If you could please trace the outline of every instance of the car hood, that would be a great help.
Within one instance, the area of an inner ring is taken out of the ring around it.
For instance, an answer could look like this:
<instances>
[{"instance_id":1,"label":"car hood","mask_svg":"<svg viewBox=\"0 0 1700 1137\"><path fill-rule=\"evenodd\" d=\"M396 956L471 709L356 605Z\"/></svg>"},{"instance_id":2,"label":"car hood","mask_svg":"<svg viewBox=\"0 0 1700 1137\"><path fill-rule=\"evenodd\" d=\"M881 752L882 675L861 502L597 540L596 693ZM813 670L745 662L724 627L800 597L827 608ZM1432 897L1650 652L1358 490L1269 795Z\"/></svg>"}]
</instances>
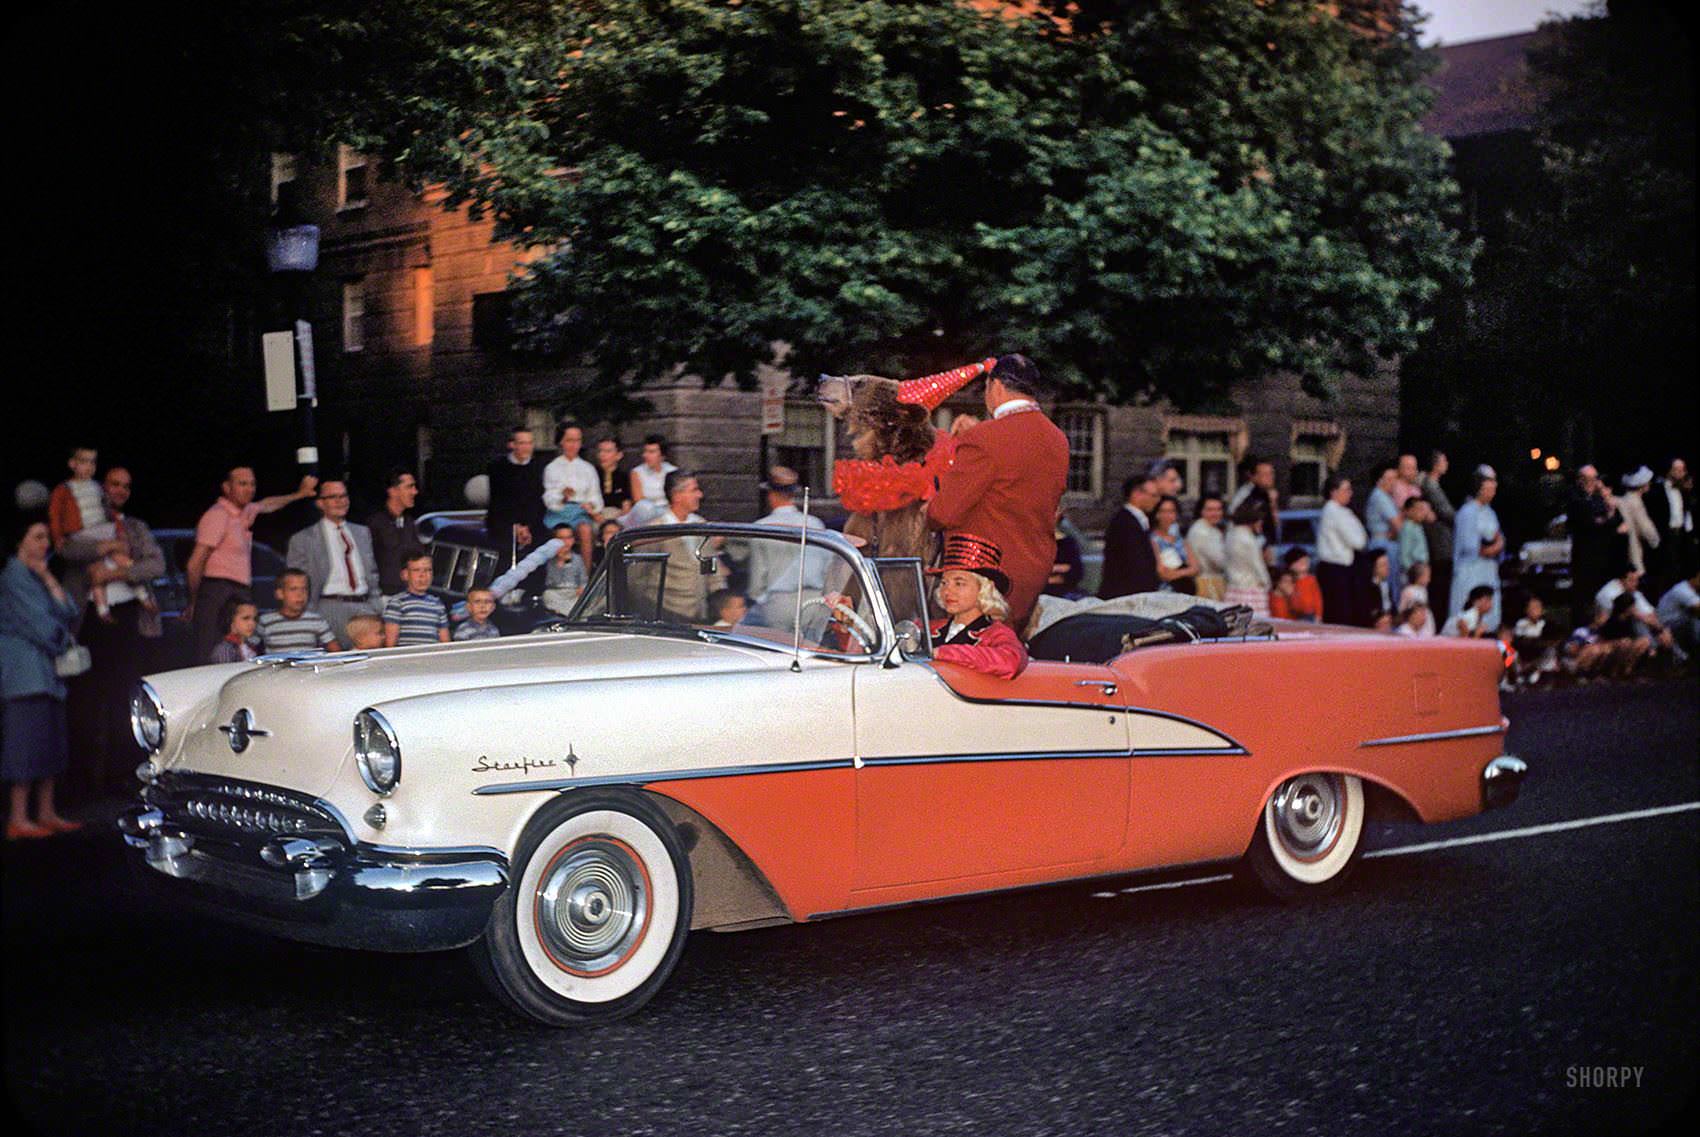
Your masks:
<instances>
[{"instance_id":1,"label":"car hood","mask_svg":"<svg viewBox=\"0 0 1700 1137\"><path fill-rule=\"evenodd\" d=\"M734 644L618 632L573 632L294 659L204 670L214 688L192 708L167 707L168 721L180 740L166 765L171 768L256 781L322 797L352 751L352 720L361 709L449 691L549 683L601 681L784 668L790 657ZM241 708L247 710L252 727L246 747L234 752L227 727Z\"/></svg>"}]
</instances>

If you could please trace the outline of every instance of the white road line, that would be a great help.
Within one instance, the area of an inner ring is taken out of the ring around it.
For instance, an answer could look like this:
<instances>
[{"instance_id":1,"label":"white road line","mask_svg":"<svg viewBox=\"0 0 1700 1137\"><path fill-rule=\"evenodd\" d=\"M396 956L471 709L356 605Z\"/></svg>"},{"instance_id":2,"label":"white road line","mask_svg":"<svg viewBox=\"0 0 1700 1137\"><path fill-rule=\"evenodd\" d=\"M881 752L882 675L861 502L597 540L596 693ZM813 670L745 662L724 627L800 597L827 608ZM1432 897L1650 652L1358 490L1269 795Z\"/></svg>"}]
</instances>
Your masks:
<instances>
[{"instance_id":1,"label":"white road line","mask_svg":"<svg viewBox=\"0 0 1700 1137\"><path fill-rule=\"evenodd\" d=\"M1700 810L1700 801L1680 804L1490 833L1376 850L1364 854L1365 858L1396 856L1467 845L1542 835L1549 833Z\"/></svg>"},{"instance_id":2,"label":"white road line","mask_svg":"<svg viewBox=\"0 0 1700 1137\"><path fill-rule=\"evenodd\" d=\"M1206 877L1150 884L1130 887L1119 890L1119 894L1131 894L1149 891L1174 889L1194 885L1232 880L1232 874L1220 874Z\"/></svg>"},{"instance_id":3,"label":"white road line","mask_svg":"<svg viewBox=\"0 0 1700 1137\"><path fill-rule=\"evenodd\" d=\"M1461 846L1543 835L1550 833L1700 810L1700 801L1614 814L1423 843L1381 849L1364 853L1364 859L1412 854ZM1114 892L1098 892L1091 894L1092 898L1112 899L1119 895L1158 890L1166 890L1231 880L1232 874L1216 875L1130 887Z\"/></svg>"}]
</instances>

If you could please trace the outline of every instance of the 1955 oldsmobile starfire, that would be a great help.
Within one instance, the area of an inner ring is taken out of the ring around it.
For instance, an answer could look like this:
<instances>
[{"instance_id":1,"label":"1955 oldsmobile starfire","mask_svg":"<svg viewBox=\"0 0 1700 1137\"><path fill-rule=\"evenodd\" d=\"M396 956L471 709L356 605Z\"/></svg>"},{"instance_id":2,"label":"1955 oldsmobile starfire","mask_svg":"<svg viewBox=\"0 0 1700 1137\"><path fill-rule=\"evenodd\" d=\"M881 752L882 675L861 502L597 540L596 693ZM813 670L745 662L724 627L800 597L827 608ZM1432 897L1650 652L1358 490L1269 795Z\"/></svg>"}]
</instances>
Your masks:
<instances>
[{"instance_id":1,"label":"1955 oldsmobile starfire","mask_svg":"<svg viewBox=\"0 0 1700 1137\"><path fill-rule=\"evenodd\" d=\"M869 558L836 533L759 526L683 525L632 530L618 539L573 614L554 631L521 637L337 655L291 655L149 675L132 700L133 728L146 751L140 800L119 823L157 883L214 912L299 940L395 952L469 947L495 994L520 1013L556 1026L609 1020L641 1007L670 975L691 929L735 930L986 891L1204 862L1237 861L1242 878L1285 900L1334 890L1361 854L1365 818L1379 813L1435 823L1511 801L1526 768L1501 752L1500 657L1492 641L1406 640L1310 625L1276 625L1274 633L1141 648L1102 662L1035 662L1009 682L932 661L919 564ZM769 582L743 623L713 627L705 598L734 573Z\"/></svg>"}]
</instances>

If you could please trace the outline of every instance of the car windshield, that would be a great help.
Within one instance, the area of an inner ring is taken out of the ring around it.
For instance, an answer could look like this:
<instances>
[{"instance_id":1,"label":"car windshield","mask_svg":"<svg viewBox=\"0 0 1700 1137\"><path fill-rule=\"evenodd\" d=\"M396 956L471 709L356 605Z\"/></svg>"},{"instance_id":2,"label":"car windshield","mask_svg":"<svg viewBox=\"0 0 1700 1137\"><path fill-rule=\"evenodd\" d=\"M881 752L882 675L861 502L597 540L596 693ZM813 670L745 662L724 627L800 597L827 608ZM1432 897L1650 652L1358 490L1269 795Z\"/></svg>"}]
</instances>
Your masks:
<instances>
[{"instance_id":1,"label":"car windshield","mask_svg":"<svg viewBox=\"0 0 1700 1137\"><path fill-rule=\"evenodd\" d=\"M795 645L808 652L860 656L880 651L879 621L849 553L816 537L812 529L806 552L795 528L773 526L772 535L716 531L694 526L682 534L672 526L655 526L628 534L613 545L567 625L620 623L628 626L727 635L789 651Z\"/></svg>"}]
</instances>

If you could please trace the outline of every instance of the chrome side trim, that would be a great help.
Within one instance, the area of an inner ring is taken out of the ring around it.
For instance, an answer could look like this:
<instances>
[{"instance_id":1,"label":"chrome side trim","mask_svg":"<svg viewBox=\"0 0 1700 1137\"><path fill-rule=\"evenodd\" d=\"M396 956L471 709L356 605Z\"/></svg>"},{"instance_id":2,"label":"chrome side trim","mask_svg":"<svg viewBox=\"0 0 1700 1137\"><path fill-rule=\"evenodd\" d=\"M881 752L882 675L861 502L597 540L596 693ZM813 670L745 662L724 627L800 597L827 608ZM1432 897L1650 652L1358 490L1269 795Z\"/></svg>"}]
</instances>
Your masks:
<instances>
[{"instance_id":1,"label":"chrome side trim","mask_svg":"<svg viewBox=\"0 0 1700 1137\"><path fill-rule=\"evenodd\" d=\"M990 699L965 695L955 690L936 670L930 661L916 661L931 671L936 681L958 700L976 705L1001 706L1052 707L1062 709L1094 711L1120 711L1127 714L1167 719L1196 727L1222 739L1226 745L1221 751L1205 749L1204 753L1220 753L1227 755L1250 753L1237 740L1209 724L1182 714L1123 703L1024 699ZM1084 682L1095 686L1111 680L1090 679ZM1151 753L1180 753L1175 751L1155 751Z\"/></svg>"},{"instance_id":2,"label":"chrome side trim","mask_svg":"<svg viewBox=\"0 0 1700 1137\"><path fill-rule=\"evenodd\" d=\"M808 762L695 769L528 781L481 786L472 791L475 796L515 793L557 791L608 785L645 785L672 781L801 772L851 767L858 764L853 758ZM1237 745L1221 748L1194 748L1029 752L995 752L972 754L905 755L862 758L859 764L865 767L983 762L1124 759L1136 757L1246 756L1249 752Z\"/></svg>"},{"instance_id":3,"label":"chrome side trim","mask_svg":"<svg viewBox=\"0 0 1700 1137\"><path fill-rule=\"evenodd\" d=\"M1250 752L1237 744L1232 746L1223 748L1155 748L1135 749L1132 753L1132 757L1181 757L1204 756L1225 756L1232 757L1247 756Z\"/></svg>"},{"instance_id":4,"label":"chrome side trim","mask_svg":"<svg viewBox=\"0 0 1700 1137\"><path fill-rule=\"evenodd\" d=\"M670 781L812 771L851 767L855 764L851 758L804 762L632 773L574 778L551 779L480 786L472 791L475 796L497 794L567 790L585 787L613 785L642 785Z\"/></svg>"},{"instance_id":5,"label":"chrome side trim","mask_svg":"<svg viewBox=\"0 0 1700 1137\"><path fill-rule=\"evenodd\" d=\"M863 766L887 766L985 762L1125 758L1131 756L1126 749L1111 750L956 754L875 757L864 757Z\"/></svg>"},{"instance_id":6,"label":"chrome side trim","mask_svg":"<svg viewBox=\"0 0 1700 1137\"><path fill-rule=\"evenodd\" d=\"M1387 737L1363 741L1359 744L1360 748L1435 741L1492 735L1503 733L1507 728L1507 724L1503 722L1496 725Z\"/></svg>"}]
</instances>

